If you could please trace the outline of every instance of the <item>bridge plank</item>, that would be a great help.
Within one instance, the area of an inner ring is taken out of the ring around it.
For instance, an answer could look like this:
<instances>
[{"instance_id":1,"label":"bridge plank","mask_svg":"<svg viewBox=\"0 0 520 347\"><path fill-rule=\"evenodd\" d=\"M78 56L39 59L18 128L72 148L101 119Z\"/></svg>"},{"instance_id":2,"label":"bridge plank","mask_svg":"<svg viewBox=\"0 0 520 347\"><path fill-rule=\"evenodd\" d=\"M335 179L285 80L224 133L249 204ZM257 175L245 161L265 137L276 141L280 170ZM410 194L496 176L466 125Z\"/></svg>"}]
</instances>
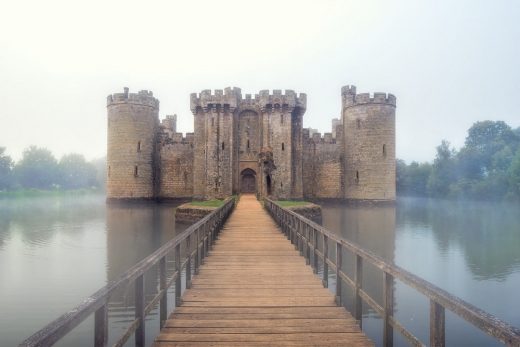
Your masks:
<instances>
[{"instance_id":1,"label":"bridge plank","mask_svg":"<svg viewBox=\"0 0 520 347\"><path fill-rule=\"evenodd\" d=\"M362 333L355 319L345 309L336 306L333 294L323 287L320 280L282 233L254 196L242 196L235 210L230 217L197 275L192 280L192 287L185 292L182 298L182 305L175 310L166 322L155 342L154 347L188 346L373 346L372 342Z\"/></svg>"}]
</instances>

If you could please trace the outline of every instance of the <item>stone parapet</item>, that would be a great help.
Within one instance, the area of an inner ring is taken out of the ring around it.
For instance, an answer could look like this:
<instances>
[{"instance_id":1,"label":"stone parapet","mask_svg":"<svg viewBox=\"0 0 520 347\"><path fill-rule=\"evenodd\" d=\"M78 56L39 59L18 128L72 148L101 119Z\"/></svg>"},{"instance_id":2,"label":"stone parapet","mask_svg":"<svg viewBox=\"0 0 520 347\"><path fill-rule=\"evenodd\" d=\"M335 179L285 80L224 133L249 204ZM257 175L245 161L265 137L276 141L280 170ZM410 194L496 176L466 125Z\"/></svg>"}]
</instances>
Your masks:
<instances>
[{"instance_id":1,"label":"stone parapet","mask_svg":"<svg viewBox=\"0 0 520 347\"><path fill-rule=\"evenodd\" d=\"M129 93L129 90L126 86L123 93L118 93L112 94L107 97L107 106L110 106L118 104L136 104L146 106L148 106L159 109L159 100L153 97L153 91L142 90L137 93Z\"/></svg>"}]
</instances>

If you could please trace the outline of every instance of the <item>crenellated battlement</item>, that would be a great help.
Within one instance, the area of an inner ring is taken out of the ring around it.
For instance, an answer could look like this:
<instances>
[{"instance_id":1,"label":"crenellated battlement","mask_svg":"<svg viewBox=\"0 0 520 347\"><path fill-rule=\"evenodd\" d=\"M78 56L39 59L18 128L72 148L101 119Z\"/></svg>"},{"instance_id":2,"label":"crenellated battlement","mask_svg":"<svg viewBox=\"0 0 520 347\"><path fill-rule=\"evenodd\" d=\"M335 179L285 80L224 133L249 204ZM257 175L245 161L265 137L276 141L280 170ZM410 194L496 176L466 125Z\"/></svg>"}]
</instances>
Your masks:
<instances>
[{"instance_id":1,"label":"crenellated battlement","mask_svg":"<svg viewBox=\"0 0 520 347\"><path fill-rule=\"evenodd\" d=\"M335 144L337 139L333 138L332 133L325 133L322 135L321 133L317 132L312 133L312 136L310 133L310 129L308 128L303 128L302 130L302 134L304 141L304 142L316 144Z\"/></svg>"},{"instance_id":2,"label":"crenellated battlement","mask_svg":"<svg viewBox=\"0 0 520 347\"><path fill-rule=\"evenodd\" d=\"M203 90L198 94L193 92L190 96L190 109L195 114L198 108L207 109L218 105L223 106L227 105L231 110L235 109L238 105L259 107L261 109L284 108L298 108L306 109L307 96L303 93L297 94L292 90L285 90L284 94L281 90L273 90L271 94L268 90L261 90L257 95L245 94L243 99L240 88L232 88L228 87L223 90L218 89L213 91L209 90Z\"/></svg>"},{"instance_id":3,"label":"crenellated battlement","mask_svg":"<svg viewBox=\"0 0 520 347\"><path fill-rule=\"evenodd\" d=\"M343 108L351 107L359 105L374 104L385 104L396 107L396 97L392 94L388 93L381 93L377 92L372 94L368 93L364 93L356 94L356 87L352 85L343 86L341 91Z\"/></svg>"},{"instance_id":4,"label":"crenellated battlement","mask_svg":"<svg viewBox=\"0 0 520 347\"><path fill-rule=\"evenodd\" d=\"M241 92L240 88L232 87L234 88L228 87L223 90L221 89L217 89L212 92L211 90L203 90L198 94L193 92L190 96L190 107L191 111L195 114L198 108L207 109L218 105L223 106L227 105L231 110L235 109L242 98Z\"/></svg>"},{"instance_id":5,"label":"crenellated battlement","mask_svg":"<svg viewBox=\"0 0 520 347\"><path fill-rule=\"evenodd\" d=\"M120 104L126 104L124 103L132 104L148 106L155 108L159 108L159 100L153 97L153 92L146 90L142 90L137 93L129 93L129 88L125 87L123 93L118 93L112 94L107 97L107 107L110 106Z\"/></svg>"}]
</instances>

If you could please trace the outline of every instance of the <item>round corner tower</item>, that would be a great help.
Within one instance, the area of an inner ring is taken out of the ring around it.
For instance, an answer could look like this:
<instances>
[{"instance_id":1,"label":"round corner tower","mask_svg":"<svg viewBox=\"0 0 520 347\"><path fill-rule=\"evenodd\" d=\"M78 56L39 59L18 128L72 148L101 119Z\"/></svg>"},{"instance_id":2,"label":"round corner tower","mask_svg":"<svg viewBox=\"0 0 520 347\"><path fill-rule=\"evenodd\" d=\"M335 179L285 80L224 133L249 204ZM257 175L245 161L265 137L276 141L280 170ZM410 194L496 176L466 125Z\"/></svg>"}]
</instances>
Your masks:
<instances>
[{"instance_id":1,"label":"round corner tower","mask_svg":"<svg viewBox=\"0 0 520 347\"><path fill-rule=\"evenodd\" d=\"M344 136L345 170L345 198L355 200L370 200L393 201L396 196L396 169L395 146L395 120L396 98L393 94L375 93L372 97L368 94L356 94L356 86L344 86L341 91L342 97L342 112Z\"/></svg>"},{"instance_id":2,"label":"round corner tower","mask_svg":"<svg viewBox=\"0 0 520 347\"><path fill-rule=\"evenodd\" d=\"M135 93L129 93L128 88L124 88L124 93L109 95L107 99L108 128L107 135L107 200L130 199L151 199L155 197L155 152L158 121L159 101L153 97L153 93L145 90Z\"/></svg>"}]
</instances>

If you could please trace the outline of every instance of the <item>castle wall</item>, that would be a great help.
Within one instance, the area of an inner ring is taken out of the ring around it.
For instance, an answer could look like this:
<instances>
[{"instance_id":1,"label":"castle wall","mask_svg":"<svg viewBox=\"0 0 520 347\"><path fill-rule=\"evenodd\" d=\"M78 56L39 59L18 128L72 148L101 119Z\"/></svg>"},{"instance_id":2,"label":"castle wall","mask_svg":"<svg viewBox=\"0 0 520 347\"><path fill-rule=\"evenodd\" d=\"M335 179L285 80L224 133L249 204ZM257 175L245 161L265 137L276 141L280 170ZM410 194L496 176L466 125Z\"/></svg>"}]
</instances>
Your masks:
<instances>
[{"instance_id":1,"label":"castle wall","mask_svg":"<svg viewBox=\"0 0 520 347\"><path fill-rule=\"evenodd\" d=\"M126 199L155 198L155 175L154 168L155 164L156 136L158 124L159 101L154 98L152 92L142 91L136 94L130 93L126 87L125 92L108 96L107 103L108 120L107 131L107 176L107 199Z\"/></svg>"},{"instance_id":2,"label":"castle wall","mask_svg":"<svg viewBox=\"0 0 520 347\"><path fill-rule=\"evenodd\" d=\"M304 143L303 156L303 185L304 189L303 193L305 198L312 199L340 199L344 197L344 183L343 176L344 171L343 154L343 147L336 140L332 139L332 134L328 133L322 138L318 132L310 139L308 129L304 129L303 139Z\"/></svg>"},{"instance_id":3,"label":"castle wall","mask_svg":"<svg viewBox=\"0 0 520 347\"><path fill-rule=\"evenodd\" d=\"M395 171L396 167L395 148L395 113L396 99L392 94L376 93L372 96L368 94L356 94L355 87L346 86L342 90L344 133L345 168L345 199L395 200Z\"/></svg>"},{"instance_id":4,"label":"castle wall","mask_svg":"<svg viewBox=\"0 0 520 347\"><path fill-rule=\"evenodd\" d=\"M159 199L182 198L192 198L194 189L193 179L194 175L194 170L193 161L194 157L193 144L185 141L182 142L166 144L161 147L159 151L160 178L159 181Z\"/></svg>"}]
</instances>

